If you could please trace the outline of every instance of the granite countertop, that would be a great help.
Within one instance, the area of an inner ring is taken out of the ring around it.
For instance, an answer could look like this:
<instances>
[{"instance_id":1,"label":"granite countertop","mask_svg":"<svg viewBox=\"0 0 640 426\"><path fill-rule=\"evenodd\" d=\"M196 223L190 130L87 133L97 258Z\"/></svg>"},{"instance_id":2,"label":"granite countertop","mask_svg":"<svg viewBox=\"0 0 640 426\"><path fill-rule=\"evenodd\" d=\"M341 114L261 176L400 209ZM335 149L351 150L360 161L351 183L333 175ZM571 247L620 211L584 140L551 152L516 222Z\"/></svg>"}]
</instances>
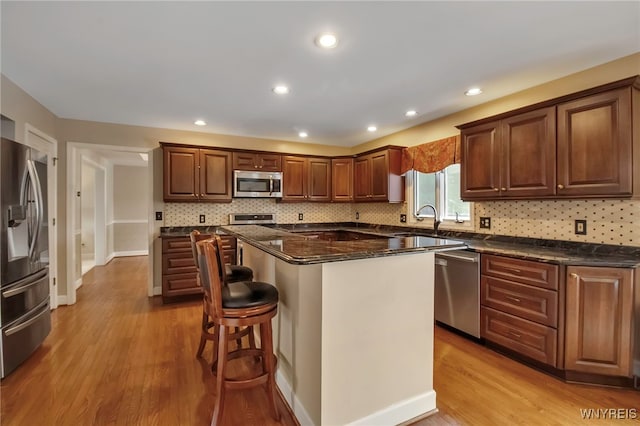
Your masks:
<instances>
[{"instance_id":1,"label":"granite countertop","mask_svg":"<svg viewBox=\"0 0 640 426\"><path fill-rule=\"evenodd\" d=\"M288 256L283 252L292 252L291 261L297 258L308 258L310 263L322 262L321 256L327 257L332 256L333 261L343 260L352 256L371 257L389 255L425 249L422 245L435 244L432 231L428 229L393 226L364 224L356 222L269 225L265 226L250 225L162 228L161 238L187 236L192 229L197 229L203 232L231 233L241 235L242 239L252 239L266 251L277 256ZM454 245L435 245L438 249L443 248L461 247L461 242L470 250L482 253L510 256L525 259L565 265L633 268L640 267L640 247L621 246L514 237L441 230L435 240L440 242L453 241ZM390 239L374 240L340 241L332 242L311 240L295 233L305 231L332 231L343 230L362 232L395 237ZM417 239L413 237L421 237L429 239Z\"/></svg>"},{"instance_id":2,"label":"granite countertop","mask_svg":"<svg viewBox=\"0 0 640 426\"><path fill-rule=\"evenodd\" d=\"M386 238L366 239L347 241L332 241L322 240L281 229L257 225L231 225L221 227L222 231L235 236L248 243L289 263L298 264L312 264L351 260L404 254L432 250L443 250L459 248L465 248L464 243L453 239L446 239L423 236L394 236L390 234L372 233ZM342 227L338 230L348 230L363 233L363 229L348 229ZM335 227L331 229L319 227L312 230L337 230Z\"/></svg>"}]
</instances>

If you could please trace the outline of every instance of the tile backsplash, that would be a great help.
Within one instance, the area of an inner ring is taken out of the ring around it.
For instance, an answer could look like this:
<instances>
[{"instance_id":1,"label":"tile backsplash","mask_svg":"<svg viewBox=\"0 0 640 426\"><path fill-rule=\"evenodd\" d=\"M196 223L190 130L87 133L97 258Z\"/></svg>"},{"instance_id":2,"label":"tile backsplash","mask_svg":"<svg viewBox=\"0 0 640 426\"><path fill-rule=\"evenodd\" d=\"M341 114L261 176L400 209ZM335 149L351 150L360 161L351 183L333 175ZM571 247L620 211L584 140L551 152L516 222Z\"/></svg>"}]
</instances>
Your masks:
<instances>
[{"instance_id":1,"label":"tile backsplash","mask_svg":"<svg viewBox=\"0 0 640 426\"><path fill-rule=\"evenodd\" d=\"M613 200L596 199L590 200L499 201L474 203L474 225L466 230L480 233L593 243L640 246L640 200ZM199 214L205 214L205 225L228 224L228 214L233 213L267 213L276 212L278 223L308 223L354 221L373 224L400 225L400 214L408 214L407 203L392 204L384 203L282 203L269 199L234 199L232 203L165 203L165 226L183 226L198 225ZM587 220L587 235L577 235L573 232L575 219ZM491 230L479 229L480 216L491 218ZM418 223L409 223L406 225L432 227L431 220ZM455 229L449 223L442 224L441 229ZM298 220L298 213L303 213L303 221Z\"/></svg>"}]
</instances>

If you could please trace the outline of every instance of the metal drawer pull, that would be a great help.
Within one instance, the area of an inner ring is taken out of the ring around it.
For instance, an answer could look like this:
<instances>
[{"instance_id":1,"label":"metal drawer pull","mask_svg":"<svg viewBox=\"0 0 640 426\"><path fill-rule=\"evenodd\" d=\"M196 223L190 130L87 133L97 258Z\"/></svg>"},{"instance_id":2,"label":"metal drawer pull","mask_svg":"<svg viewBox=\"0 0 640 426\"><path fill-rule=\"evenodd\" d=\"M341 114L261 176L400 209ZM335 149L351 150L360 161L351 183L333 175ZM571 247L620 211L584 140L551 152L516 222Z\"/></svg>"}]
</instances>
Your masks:
<instances>
[{"instance_id":1,"label":"metal drawer pull","mask_svg":"<svg viewBox=\"0 0 640 426\"><path fill-rule=\"evenodd\" d=\"M513 296L507 296L509 295L505 296L506 298L514 301L518 303L522 302L520 301L522 300L518 298Z\"/></svg>"},{"instance_id":2,"label":"metal drawer pull","mask_svg":"<svg viewBox=\"0 0 640 426\"><path fill-rule=\"evenodd\" d=\"M522 335L518 333L512 331L508 331L508 334L514 337L519 339L520 337L521 339Z\"/></svg>"},{"instance_id":3,"label":"metal drawer pull","mask_svg":"<svg viewBox=\"0 0 640 426\"><path fill-rule=\"evenodd\" d=\"M517 273L521 273L522 271L518 269L512 268L504 268L508 271L514 272Z\"/></svg>"}]
</instances>

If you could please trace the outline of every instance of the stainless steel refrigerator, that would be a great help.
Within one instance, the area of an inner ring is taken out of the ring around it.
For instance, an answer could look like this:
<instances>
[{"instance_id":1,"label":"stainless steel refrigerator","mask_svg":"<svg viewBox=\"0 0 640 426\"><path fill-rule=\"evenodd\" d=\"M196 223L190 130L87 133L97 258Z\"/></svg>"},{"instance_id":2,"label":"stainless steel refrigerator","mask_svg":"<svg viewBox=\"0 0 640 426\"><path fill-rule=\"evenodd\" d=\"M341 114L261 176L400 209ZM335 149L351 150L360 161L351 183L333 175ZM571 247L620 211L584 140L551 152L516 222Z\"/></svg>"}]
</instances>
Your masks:
<instances>
[{"instance_id":1,"label":"stainless steel refrigerator","mask_svg":"<svg viewBox=\"0 0 640 426\"><path fill-rule=\"evenodd\" d=\"M4 377L14 370L38 348L52 329L49 302L49 253L47 207L47 155L36 150L2 137L0 153L0 206L2 214L2 225L0 231L0 274L1 280L0 327L1 331L0 348L0 377Z\"/></svg>"}]
</instances>

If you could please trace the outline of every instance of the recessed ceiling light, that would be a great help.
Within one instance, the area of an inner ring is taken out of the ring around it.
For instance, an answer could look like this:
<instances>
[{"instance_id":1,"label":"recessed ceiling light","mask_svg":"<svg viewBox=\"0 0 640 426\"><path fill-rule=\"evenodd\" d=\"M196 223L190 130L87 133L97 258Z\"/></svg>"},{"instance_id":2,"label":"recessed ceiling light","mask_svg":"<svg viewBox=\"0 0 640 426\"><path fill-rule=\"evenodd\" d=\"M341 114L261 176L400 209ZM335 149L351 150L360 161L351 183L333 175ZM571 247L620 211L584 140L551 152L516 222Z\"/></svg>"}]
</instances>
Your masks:
<instances>
[{"instance_id":1,"label":"recessed ceiling light","mask_svg":"<svg viewBox=\"0 0 640 426\"><path fill-rule=\"evenodd\" d=\"M370 132L375 132L377 129L377 127L373 125L371 125L367 127L367 130Z\"/></svg>"},{"instance_id":2,"label":"recessed ceiling light","mask_svg":"<svg viewBox=\"0 0 640 426\"><path fill-rule=\"evenodd\" d=\"M272 88L273 92L280 95L288 94L289 93L289 89L287 86L283 85L277 85Z\"/></svg>"},{"instance_id":3,"label":"recessed ceiling light","mask_svg":"<svg viewBox=\"0 0 640 426\"><path fill-rule=\"evenodd\" d=\"M195 125L201 126L205 126L206 124L207 123L203 120L199 119L194 122Z\"/></svg>"},{"instance_id":4,"label":"recessed ceiling light","mask_svg":"<svg viewBox=\"0 0 640 426\"><path fill-rule=\"evenodd\" d=\"M334 34L330 33L323 33L316 37L315 42L317 46L326 49L331 49L336 47L338 42L337 38Z\"/></svg>"},{"instance_id":5,"label":"recessed ceiling light","mask_svg":"<svg viewBox=\"0 0 640 426\"><path fill-rule=\"evenodd\" d=\"M304 138L308 137L308 133L304 131L302 131L298 133L299 137Z\"/></svg>"},{"instance_id":6,"label":"recessed ceiling light","mask_svg":"<svg viewBox=\"0 0 640 426\"><path fill-rule=\"evenodd\" d=\"M466 91L465 94L465 95L469 96L473 96L478 95L482 93L482 91L481 89L476 87L477 88L472 88Z\"/></svg>"},{"instance_id":7,"label":"recessed ceiling light","mask_svg":"<svg viewBox=\"0 0 640 426\"><path fill-rule=\"evenodd\" d=\"M408 117L415 117L417 115L417 111L415 110L409 110L405 112L405 116Z\"/></svg>"}]
</instances>

